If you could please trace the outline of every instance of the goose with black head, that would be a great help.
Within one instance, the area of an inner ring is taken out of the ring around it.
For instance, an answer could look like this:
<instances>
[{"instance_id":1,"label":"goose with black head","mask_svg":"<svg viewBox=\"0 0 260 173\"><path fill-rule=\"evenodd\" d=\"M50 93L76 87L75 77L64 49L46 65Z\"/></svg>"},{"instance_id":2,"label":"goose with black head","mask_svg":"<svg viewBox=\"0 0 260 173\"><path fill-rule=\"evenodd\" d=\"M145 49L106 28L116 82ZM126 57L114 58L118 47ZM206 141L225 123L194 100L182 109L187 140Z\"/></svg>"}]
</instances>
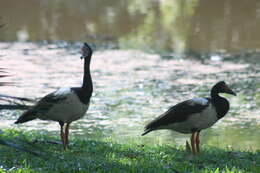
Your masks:
<instances>
[{"instance_id":1,"label":"goose with black head","mask_svg":"<svg viewBox=\"0 0 260 173\"><path fill-rule=\"evenodd\" d=\"M50 120L58 122L60 126L60 133L61 141L65 150L68 146L69 140L68 142L69 129L71 122L75 121L83 117L88 110L91 96L92 96L93 88L92 80L90 70L90 65L92 54L92 50L88 44L85 42L81 50L82 54L81 58L84 59L84 70L83 83L81 87L67 87L61 88L45 96L40 100L30 109L22 114L15 123L24 123L32 120L38 118L42 120Z\"/></svg>"},{"instance_id":2,"label":"goose with black head","mask_svg":"<svg viewBox=\"0 0 260 173\"><path fill-rule=\"evenodd\" d=\"M219 96L219 93L225 93L229 94L236 95L227 85L224 81L220 81L213 86L210 93L211 97L207 98L202 98L202 97L190 99L177 104L171 107L169 110L152 121L145 127L145 131L142 136L154 130L167 129L173 130L182 133L186 134L190 133L192 134L191 139L191 144L192 154L196 155L200 151L199 142L200 144L199 134L201 130L208 128L215 124L217 121L225 116L229 109L229 101L223 97Z\"/></svg>"}]
</instances>

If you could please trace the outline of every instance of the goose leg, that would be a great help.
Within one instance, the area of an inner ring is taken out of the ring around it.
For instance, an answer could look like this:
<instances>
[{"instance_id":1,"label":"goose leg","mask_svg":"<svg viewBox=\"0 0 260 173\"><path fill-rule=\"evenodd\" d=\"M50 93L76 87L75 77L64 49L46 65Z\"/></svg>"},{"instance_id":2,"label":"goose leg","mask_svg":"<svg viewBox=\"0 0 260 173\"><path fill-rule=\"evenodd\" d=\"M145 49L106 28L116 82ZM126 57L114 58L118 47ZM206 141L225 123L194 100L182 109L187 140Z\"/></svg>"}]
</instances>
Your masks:
<instances>
[{"instance_id":1,"label":"goose leg","mask_svg":"<svg viewBox=\"0 0 260 173\"><path fill-rule=\"evenodd\" d=\"M59 123L60 125L60 134L61 140L65 151L66 148L65 143L65 136L63 126L64 128L64 123L60 121Z\"/></svg>"},{"instance_id":2,"label":"goose leg","mask_svg":"<svg viewBox=\"0 0 260 173\"><path fill-rule=\"evenodd\" d=\"M197 132L196 139L196 145L197 153L201 152L200 151L200 146L199 148L200 141L199 136L200 132Z\"/></svg>"},{"instance_id":3,"label":"goose leg","mask_svg":"<svg viewBox=\"0 0 260 173\"><path fill-rule=\"evenodd\" d=\"M69 134L69 129L70 123L67 123L65 129L65 144L67 149L69 142L68 138Z\"/></svg>"},{"instance_id":4,"label":"goose leg","mask_svg":"<svg viewBox=\"0 0 260 173\"><path fill-rule=\"evenodd\" d=\"M196 155L196 146L195 141L196 143L195 139L196 141L195 137L196 139L196 133L198 132L192 132L191 140L192 154L195 155Z\"/></svg>"}]
</instances>

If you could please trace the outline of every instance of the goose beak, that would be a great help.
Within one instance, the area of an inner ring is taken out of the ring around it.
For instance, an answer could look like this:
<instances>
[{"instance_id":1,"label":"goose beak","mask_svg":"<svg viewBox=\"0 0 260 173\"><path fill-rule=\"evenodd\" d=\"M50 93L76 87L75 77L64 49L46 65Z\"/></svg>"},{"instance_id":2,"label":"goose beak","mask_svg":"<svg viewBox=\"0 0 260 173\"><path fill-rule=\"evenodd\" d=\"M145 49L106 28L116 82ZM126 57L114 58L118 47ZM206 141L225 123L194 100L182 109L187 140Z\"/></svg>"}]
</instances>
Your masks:
<instances>
[{"instance_id":1,"label":"goose beak","mask_svg":"<svg viewBox=\"0 0 260 173\"><path fill-rule=\"evenodd\" d=\"M233 91L228 87L225 88L225 93L226 93L236 96L236 93Z\"/></svg>"}]
</instances>

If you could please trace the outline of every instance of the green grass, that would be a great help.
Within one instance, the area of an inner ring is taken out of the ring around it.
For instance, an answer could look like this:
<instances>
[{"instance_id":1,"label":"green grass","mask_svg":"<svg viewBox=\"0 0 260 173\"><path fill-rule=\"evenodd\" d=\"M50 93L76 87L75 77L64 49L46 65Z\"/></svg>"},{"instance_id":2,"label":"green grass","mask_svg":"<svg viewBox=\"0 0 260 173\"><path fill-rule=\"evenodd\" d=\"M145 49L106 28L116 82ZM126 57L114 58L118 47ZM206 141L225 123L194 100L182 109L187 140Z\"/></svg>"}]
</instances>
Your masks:
<instances>
[{"instance_id":1,"label":"green grass","mask_svg":"<svg viewBox=\"0 0 260 173\"><path fill-rule=\"evenodd\" d=\"M61 173L66 172L70 173L83 172L125 172L166 173L172 173L176 172L183 173L256 173L260 172L260 151L252 152L238 151L227 149L221 149L203 146L203 151L199 156L193 157L186 153L185 148L164 145L160 146L155 146L151 144L138 144L134 141L126 144L119 144L110 139L95 140L91 139L87 140L83 140L72 138L70 145L70 149L66 151L62 151L62 146L59 144L51 144L42 141L59 141L58 136L50 136L44 132L23 132L15 130L6 130L0 134L0 139L24 148L34 151L41 155L37 156L8 147L0 145L0 173L7 172L16 173L53 172L57 172ZM36 139L41 142L33 143Z\"/></svg>"}]
</instances>

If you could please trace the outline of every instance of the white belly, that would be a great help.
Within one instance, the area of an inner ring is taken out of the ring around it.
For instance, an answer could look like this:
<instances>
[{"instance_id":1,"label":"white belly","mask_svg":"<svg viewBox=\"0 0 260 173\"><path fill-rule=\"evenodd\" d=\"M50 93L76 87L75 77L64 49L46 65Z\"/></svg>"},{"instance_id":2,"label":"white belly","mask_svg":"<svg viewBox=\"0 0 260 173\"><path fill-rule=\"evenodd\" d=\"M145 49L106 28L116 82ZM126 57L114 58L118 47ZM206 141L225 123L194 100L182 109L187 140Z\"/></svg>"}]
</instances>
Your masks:
<instances>
[{"instance_id":1,"label":"white belly","mask_svg":"<svg viewBox=\"0 0 260 173\"><path fill-rule=\"evenodd\" d=\"M89 104L84 104L81 102L80 101L78 97L75 93L71 93L66 96L66 99L63 100L53 105L47 112L42 115L39 116L40 119L46 120L61 121L65 122L65 123L74 121L79 119L84 116L87 110L88 110Z\"/></svg>"},{"instance_id":2,"label":"white belly","mask_svg":"<svg viewBox=\"0 0 260 173\"><path fill-rule=\"evenodd\" d=\"M182 133L191 133L193 129L194 130L200 130L208 128L215 124L218 120L217 115L215 108L215 107L210 104L209 107L208 107L200 113L192 114L186 121L172 124L167 126L164 126L160 129L169 129Z\"/></svg>"}]
</instances>

